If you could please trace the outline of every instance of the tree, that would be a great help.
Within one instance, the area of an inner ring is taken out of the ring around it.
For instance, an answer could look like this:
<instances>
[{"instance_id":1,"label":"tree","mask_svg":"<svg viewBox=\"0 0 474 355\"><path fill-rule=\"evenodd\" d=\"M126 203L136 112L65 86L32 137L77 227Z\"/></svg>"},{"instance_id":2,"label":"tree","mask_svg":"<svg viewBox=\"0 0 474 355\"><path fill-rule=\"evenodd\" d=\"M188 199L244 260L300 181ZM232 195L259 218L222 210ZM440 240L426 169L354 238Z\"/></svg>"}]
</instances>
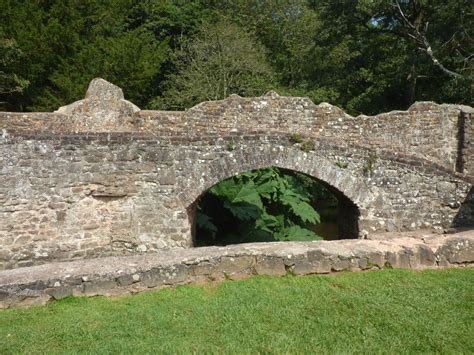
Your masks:
<instances>
[{"instance_id":1,"label":"tree","mask_svg":"<svg viewBox=\"0 0 474 355\"><path fill-rule=\"evenodd\" d=\"M373 114L394 109L404 109L417 100L429 100L444 102L472 103L472 84L467 80L446 76L425 51L420 52L420 44L410 37L406 27L397 14L396 1L376 0L221 0L216 2L218 11L228 14L237 22L256 36L267 48L270 61L278 75L280 92L284 94L308 96L315 102L328 101L341 107L352 114ZM429 22L427 38L436 59L448 69L466 76L472 69L472 29L472 13L469 0L434 1L420 0L398 0L409 21L414 21L421 8L425 21Z\"/></svg>"},{"instance_id":2,"label":"tree","mask_svg":"<svg viewBox=\"0 0 474 355\"><path fill-rule=\"evenodd\" d=\"M274 74L266 61L264 48L248 33L238 26L226 20L222 19L215 24L203 24L191 40L184 40L181 46L175 53L175 60L176 70L167 78L162 96L156 99L152 105L157 108L180 109L192 106L202 101L223 99L233 93L243 96L259 96L274 85Z\"/></svg>"},{"instance_id":3,"label":"tree","mask_svg":"<svg viewBox=\"0 0 474 355\"><path fill-rule=\"evenodd\" d=\"M140 105L145 105L151 97L156 96L156 88L160 80L161 65L167 58L167 39L159 39L141 23L137 23L130 13L141 2L137 0L75 1L50 0L46 1L5 0L0 15L0 37L13 39L24 57L11 65L11 71L31 84L22 92L7 96L8 105L16 110L49 111L71 102L82 98L90 80L98 75L123 86L127 96Z\"/></svg>"},{"instance_id":4,"label":"tree","mask_svg":"<svg viewBox=\"0 0 474 355\"><path fill-rule=\"evenodd\" d=\"M5 39L0 37L0 107L5 106L6 108L6 101L8 97L14 94L20 94L27 88L30 83L15 72L15 67L22 58L23 54L14 40ZM2 98L4 98L4 102Z\"/></svg>"},{"instance_id":5,"label":"tree","mask_svg":"<svg viewBox=\"0 0 474 355\"><path fill-rule=\"evenodd\" d=\"M406 43L405 50L410 65L405 77L408 83L407 99L409 105L416 99L473 104L474 74L474 28L472 24L474 17L471 1L467 0L453 0L449 1L433 0L395 0L389 1L375 0L361 1L361 10L371 14L371 22L373 30L392 34L402 41Z\"/></svg>"},{"instance_id":6,"label":"tree","mask_svg":"<svg viewBox=\"0 0 474 355\"><path fill-rule=\"evenodd\" d=\"M474 43L472 1L465 0L199 0L190 2L185 0L97 0L77 1L43 0L3 0L0 13L0 65L2 90L10 93L0 93L0 98L10 110L51 110L82 97L88 81L95 76L102 76L124 87L126 95L143 108L163 108L182 109L201 101L226 97L232 93L248 96L259 95L272 88L285 95L308 96L316 103L327 101L339 106L352 114L373 114L394 109L404 109L417 100L473 104Z\"/></svg>"},{"instance_id":7,"label":"tree","mask_svg":"<svg viewBox=\"0 0 474 355\"><path fill-rule=\"evenodd\" d=\"M96 77L101 77L121 87L124 91L126 97L142 108L156 93L157 78L161 71L161 65L168 56L168 46L167 41L158 42L151 33L138 28L106 38L100 37L92 42L83 45L77 53L67 59L61 60L56 69L50 76L51 85L43 95L43 101L45 105L58 107L62 104L82 98L89 82ZM46 100L56 100L56 102L47 104Z\"/></svg>"}]
</instances>

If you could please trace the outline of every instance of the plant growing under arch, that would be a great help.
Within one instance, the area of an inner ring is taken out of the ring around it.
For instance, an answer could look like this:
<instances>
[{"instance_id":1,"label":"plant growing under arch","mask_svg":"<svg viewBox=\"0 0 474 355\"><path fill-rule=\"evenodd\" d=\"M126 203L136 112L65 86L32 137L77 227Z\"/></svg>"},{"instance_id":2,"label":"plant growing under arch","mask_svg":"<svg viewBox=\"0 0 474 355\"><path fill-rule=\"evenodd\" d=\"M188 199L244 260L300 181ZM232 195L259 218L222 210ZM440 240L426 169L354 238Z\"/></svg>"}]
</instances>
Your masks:
<instances>
[{"instance_id":1,"label":"plant growing under arch","mask_svg":"<svg viewBox=\"0 0 474 355\"><path fill-rule=\"evenodd\" d=\"M320 222L320 216L311 204L312 196L325 193L324 188L314 180L302 174L273 167L244 173L225 180L211 188L208 193L198 202L196 222L198 230L198 244L229 244L239 242L262 241L295 241L323 239L309 228Z\"/></svg>"}]
</instances>

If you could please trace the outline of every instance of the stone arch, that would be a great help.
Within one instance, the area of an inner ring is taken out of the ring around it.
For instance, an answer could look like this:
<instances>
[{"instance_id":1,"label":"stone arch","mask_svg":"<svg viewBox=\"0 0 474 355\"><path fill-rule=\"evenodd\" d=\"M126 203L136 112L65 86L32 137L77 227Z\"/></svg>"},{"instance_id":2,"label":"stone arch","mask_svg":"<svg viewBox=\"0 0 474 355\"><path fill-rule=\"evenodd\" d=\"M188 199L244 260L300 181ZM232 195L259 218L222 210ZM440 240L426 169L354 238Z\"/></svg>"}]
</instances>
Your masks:
<instances>
[{"instance_id":1,"label":"stone arch","mask_svg":"<svg viewBox=\"0 0 474 355\"><path fill-rule=\"evenodd\" d=\"M355 176L349 171L339 167L329 160L314 153L307 153L298 149L281 146L263 146L259 147L244 147L230 152L225 156L209 162L199 164L193 167L193 173L181 183L179 197L188 214L188 218L192 228L194 221L195 205L198 199L213 186L223 180L244 172L273 166L303 173L320 181L337 196L341 196L352 204L362 219L374 199L374 194L368 187L363 179Z\"/></svg>"}]
</instances>

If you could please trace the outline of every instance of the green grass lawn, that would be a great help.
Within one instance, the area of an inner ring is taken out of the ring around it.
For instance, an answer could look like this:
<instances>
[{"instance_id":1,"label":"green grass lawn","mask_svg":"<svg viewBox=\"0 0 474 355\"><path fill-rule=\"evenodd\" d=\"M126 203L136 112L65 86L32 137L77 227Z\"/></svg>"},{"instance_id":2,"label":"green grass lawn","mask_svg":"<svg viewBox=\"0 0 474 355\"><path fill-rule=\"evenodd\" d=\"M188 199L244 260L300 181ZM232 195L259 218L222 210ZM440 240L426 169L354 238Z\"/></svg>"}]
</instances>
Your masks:
<instances>
[{"instance_id":1,"label":"green grass lawn","mask_svg":"<svg viewBox=\"0 0 474 355\"><path fill-rule=\"evenodd\" d=\"M318 352L377 352L394 353L407 352L474 353L474 269L453 269L449 270L417 272L404 270L391 270L363 273L344 273L330 276L278 277L256 277L241 281L230 281L202 286L188 286L145 293L136 296L111 299L101 297L91 298L70 298L44 306L0 311L0 353L133 353L170 353L211 352L215 353Z\"/></svg>"}]
</instances>

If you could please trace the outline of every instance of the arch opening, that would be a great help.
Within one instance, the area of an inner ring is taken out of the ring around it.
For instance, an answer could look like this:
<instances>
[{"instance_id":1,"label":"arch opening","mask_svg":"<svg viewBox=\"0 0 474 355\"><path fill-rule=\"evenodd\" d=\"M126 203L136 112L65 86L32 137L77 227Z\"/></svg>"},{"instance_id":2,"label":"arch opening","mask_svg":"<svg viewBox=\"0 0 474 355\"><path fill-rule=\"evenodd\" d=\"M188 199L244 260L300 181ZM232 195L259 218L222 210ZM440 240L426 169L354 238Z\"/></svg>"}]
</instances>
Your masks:
<instances>
[{"instance_id":1,"label":"arch opening","mask_svg":"<svg viewBox=\"0 0 474 355\"><path fill-rule=\"evenodd\" d=\"M328 183L297 171L272 166L268 168L251 170L221 181L210 188L199 196L191 208L193 230L192 234L194 246L225 245L252 242L311 240L324 239L328 240L357 238L359 234L358 225L360 213L358 207L342 192Z\"/></svg>"}]
</instances>

